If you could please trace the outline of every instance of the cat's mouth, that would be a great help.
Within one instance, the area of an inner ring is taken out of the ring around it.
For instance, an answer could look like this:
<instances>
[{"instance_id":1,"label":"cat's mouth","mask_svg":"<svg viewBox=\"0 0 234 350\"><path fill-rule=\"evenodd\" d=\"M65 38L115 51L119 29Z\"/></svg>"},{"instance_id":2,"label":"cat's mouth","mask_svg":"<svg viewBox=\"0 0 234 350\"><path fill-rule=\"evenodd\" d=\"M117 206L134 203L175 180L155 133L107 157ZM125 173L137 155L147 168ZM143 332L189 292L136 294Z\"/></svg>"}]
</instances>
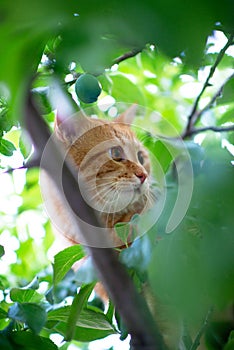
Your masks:
<instances>
[{"instance_id":1,"label":"cat's mouth","mask_svg":"<svg viewBox=\"0 0 234 350\"><path fill-rule=\"evenodd\" d=\"M141 184L135 184L130 186L128 186L130 187L124 190L124 195L130 196L131 194L131 197L132 195L131 202L135 202L139 200L139 198L147 192L147 187L145 185Z\"/></svg>"},{"instance_id":2,"label":"cat's mouth","mask_svg":"<svg viewBox=\"0 0 234 350\"><path fill-rule=\"evenodd\" d=\"M134 192L140 195L142 192L142 188L140 187L136 188L135 187Z\"/></svg>"}]
</instances>

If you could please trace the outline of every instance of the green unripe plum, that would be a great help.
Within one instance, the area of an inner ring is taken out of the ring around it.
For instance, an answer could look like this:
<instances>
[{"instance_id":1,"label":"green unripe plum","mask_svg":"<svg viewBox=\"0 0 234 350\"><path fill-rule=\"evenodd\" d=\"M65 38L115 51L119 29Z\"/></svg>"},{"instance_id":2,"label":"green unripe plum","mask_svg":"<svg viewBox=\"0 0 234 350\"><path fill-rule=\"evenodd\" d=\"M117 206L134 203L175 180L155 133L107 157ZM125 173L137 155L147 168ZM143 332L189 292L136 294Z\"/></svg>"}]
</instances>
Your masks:
<instances>
[{"instance_id":1,"label":"green unripe plum","mask_svg":"<svg viewBox=\"0 0 234 350\"><path fill-rule=\"evenodd\" d=\"M79 100L80 100L85 103L92 103L96 101L101 92L101 88L97 78L92 75L87 73L80 76L77 80L75 84L75 91Z\"/></svg>"}]
</instances>

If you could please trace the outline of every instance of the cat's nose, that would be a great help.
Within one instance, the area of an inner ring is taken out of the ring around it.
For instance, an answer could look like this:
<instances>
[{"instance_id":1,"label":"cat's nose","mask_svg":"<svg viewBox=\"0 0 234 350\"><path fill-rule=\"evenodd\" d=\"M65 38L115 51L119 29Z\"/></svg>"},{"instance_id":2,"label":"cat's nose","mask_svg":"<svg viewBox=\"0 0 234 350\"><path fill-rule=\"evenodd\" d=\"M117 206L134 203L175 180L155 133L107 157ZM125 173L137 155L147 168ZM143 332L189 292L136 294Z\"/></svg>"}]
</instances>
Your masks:
<instances>
[{"instance_id":1,"label":"cat's nose","mask_svg":"<svg viewBox=\"0 0 234 350\"><path fill-rule=\"evenodd\" d=\"M139 172L135 173L135 174L140 180L141 184L143 184L147 177L147 175L143 172L141 172L137 173Z\"/></svg>"}]
</instances>

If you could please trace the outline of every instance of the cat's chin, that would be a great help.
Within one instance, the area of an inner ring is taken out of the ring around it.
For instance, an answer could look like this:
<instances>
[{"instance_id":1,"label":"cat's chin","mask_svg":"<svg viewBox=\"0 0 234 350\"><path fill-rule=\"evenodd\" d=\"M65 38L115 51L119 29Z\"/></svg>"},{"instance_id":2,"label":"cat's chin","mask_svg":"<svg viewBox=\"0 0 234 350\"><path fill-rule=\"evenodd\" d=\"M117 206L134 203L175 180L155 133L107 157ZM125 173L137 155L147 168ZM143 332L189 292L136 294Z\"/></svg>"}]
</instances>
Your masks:
<instances>
[{"instance_id":1,"label":"cat's chin","mask_svg":"<svg viewBox=\"0 0 234 350\"><path fill-rule=\"evenodd\" d=\"M101 218L106 227L114 227L115 224L119 222L126 222L130 221L133 215L136 214L140 214L146 211L149 207L148 203L147 196L146 194L142 195L139 190L135 191L131 201L126 206L122 206L120 210L111 212L107 212L103 211L101 214ZM126 191L125 196L127 196L127 192Z\"/></svg>"}]
</instances>

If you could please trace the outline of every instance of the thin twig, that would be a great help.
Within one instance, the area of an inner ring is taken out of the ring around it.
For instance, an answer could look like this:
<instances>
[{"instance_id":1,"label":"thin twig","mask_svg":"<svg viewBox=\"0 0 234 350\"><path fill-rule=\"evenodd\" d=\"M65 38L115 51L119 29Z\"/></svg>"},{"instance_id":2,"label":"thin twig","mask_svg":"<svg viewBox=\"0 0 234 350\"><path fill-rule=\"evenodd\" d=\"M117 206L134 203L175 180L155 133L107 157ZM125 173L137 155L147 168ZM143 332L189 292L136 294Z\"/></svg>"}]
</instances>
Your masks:
<instances>
[{"instance_id":1,"label":"thin twig","mask_svg":"<svg viewBox=\"0 0 234 350\"><path fill-rule=\"evenodd\" d=\"M13 171L18 170L22 170L22 169L26 170L32 168L39 167L40 165L40 159L36 158L34 158L29 161L25 163L23 164L25 165L15 168L10 168L6 170L5 170L0 174L11 174Z\"/></svg>"},{"instance_id":2,"label":"thin twig","mask_svg":"<svg viewBox=\"0 0 234 350\"><path fill-rule=\"evenodd\" d=\"M222 93L224 87L228 82L229 81L234 78L234 73L228 77L220 87L214 95L206 106L197 113L196 117L196 121L193 125L197 124L196 123L200 118L202 114L213 106L218 97L220 97Z\"/></svg>"},{"instance_id":3,"label":"thin twig","mask_svg":"<svg viewBox=\"0 0 234 350\"><path fill-rule=\"evenodd\" d=\"M73 85L74 83L75 85L76 80L84 73L74 73L73 75L73 79L64 83L65 86L69 86L69 87Z\"/></svg>"},{"instance_id":4,"label":"thin twig","mask_svg":"<svg viewBox=\"0 0 234 350\"><path fill-rule=\"evenodd\" d=\"M195 128L190 130L189 133L187 133L186 137L200 133L208 131L219 132L227 132L234 131L234 125L229 125L231 126L222 127L210 126L199 128Z\"/></svg>"},{"instance_id":5,"label":"thin twig","mask_svg":"<svg viewBox=\"0 0 234 350\"><path fill-rule=\"evenodd\" d=\"M234 78L234 74L230 75L220 87L211 99L207 105L196 114L196 120L190 128L186 130L182 137L184 139L191 136L192 135L208 131L220 132L224 132L233 131L233 125L225 127L207 126L208 127L196 128L193 127L200 118L202 114L213 106L218 97L222 94L223 89L227 82Z\"/></svg>"},{"instance_id":6,"label":"thin twig","mask_svg":"<svg viewBox=\"0 0 234 350\"><path fill-rule=\"evenodd\" d=\"M234 34L232 34L223 48L219 53L217 57L215 62L211 68L208 76L203 86L201 91L197 97L195 101L191 112L189 116L188 115L188 120L187 125L184 132L182 136L183 139L185 136L190 134L190 131L198 120L198 118L202 115L197 112L198 106L198 105L203 94L207 87L210 86L210 80L212 77L218 65L222 59L226 51L233 43L234 38Z\"/></svg>"},{"instance_id":7,"label":"thin twig","mask_svg":"<svg viewBox=\"0 0 234 350\"><path fill-rule=\"evenodd\" d=\"M135 56L142 51L142 48L137 48L139 49L134 49L131 51L127 52L124 54L120 56L114 60L114 64L118 64L123 61L129 58L131 58Z\"/></svg>"}]
</instances>

